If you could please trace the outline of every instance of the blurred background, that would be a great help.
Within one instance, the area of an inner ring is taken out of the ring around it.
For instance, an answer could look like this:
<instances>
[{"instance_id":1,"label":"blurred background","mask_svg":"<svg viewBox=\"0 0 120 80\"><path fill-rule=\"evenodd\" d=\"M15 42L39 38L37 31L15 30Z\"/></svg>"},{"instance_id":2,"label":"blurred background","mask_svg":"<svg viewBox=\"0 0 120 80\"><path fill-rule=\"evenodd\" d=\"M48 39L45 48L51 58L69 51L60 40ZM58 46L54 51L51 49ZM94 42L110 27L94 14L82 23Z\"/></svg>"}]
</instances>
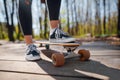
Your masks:
<instances>
[{"instance_id":1,"label":"blurred background","mask_svg":"<svg viewBox=\"0 0 120 80\"><path fill-rule=\"evenodd\" d=\"M60 28L71 35L79 40L115 40L119 42L120 40L120 0L62 0L60 14L59 18L60 20ZM0 0L0 6L1 4L0 13L0 39L3 40L8 40L13 42L17 40L22 41L20 40L24 40L22 32L18 23L18 18L17 13L18 7L17 0ZM49 37L49 19L47 10L46 5L45 3L41 2L41 0L33 0L32 7L33 26L33 35L34 39L38 40L43 39L48 39Z\"/></svg>"}]
</instances>

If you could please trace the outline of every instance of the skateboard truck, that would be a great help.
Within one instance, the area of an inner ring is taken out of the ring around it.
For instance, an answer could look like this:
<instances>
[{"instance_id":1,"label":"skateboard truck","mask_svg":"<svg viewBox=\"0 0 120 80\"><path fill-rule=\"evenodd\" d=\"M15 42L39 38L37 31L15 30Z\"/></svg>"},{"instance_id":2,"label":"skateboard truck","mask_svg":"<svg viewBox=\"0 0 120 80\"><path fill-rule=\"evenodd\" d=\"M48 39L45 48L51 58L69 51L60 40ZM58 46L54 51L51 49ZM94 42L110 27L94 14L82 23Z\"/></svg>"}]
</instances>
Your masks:
<instances>
[{"instance_id":1,"label":"skateboard truck","mask_svg":"<svg viewBox=\"0 0 120 80\"><path fill-rule=\"evenodd\" d=\"M72 51L76 50L77 47L64 47L67 51L68 52L74 52Z\"/></svg>"},{"instance_id":2,"label":"skateboard truck","mask_svg":"<svg viewBox=\"0 0 120 80\"><path fill-rule=\"evenodd\" d=\"M73 56L72 54L75 54L74 50L75 51L77 47L78 46L74 47L69 47L65 46L64 48L65 48L67 52L65 52L62 54L66 57L64 58L69 58Z\"/></svg>"}]
</instances>

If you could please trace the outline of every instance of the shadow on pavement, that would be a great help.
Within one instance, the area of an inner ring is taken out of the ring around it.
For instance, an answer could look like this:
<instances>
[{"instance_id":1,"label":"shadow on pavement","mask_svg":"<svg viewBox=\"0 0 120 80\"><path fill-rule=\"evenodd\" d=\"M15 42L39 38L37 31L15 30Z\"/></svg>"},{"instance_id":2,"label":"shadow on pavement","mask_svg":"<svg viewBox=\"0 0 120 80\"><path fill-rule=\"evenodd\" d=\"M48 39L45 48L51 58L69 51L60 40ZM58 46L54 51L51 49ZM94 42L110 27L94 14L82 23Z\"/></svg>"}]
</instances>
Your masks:
<instances>
[{"instance_id":1,"label":"shadow on pavement","mask_svg":"<svg viewBox=\"0 0 120 80\"><path fill-rule=\"evenodd\" d=\"M48 74L54 78L57 78L55 77L54 76L74 78L78 79L87 80L104 80L102 79L109 80L119 80L120 76L119 77L120 71L120 70L108 67L103 64L102 64L99 62L91 60L89 61L83 62L79 61L79 58L78 57L74 57L74 58L67 59L65 65L61 67L54 67L52 63L51 62L46 60L38 61L37 62L37 63L40 67L41 68ZM55 79L58 80L60 79Z\"/></svg>"}]
</instances>

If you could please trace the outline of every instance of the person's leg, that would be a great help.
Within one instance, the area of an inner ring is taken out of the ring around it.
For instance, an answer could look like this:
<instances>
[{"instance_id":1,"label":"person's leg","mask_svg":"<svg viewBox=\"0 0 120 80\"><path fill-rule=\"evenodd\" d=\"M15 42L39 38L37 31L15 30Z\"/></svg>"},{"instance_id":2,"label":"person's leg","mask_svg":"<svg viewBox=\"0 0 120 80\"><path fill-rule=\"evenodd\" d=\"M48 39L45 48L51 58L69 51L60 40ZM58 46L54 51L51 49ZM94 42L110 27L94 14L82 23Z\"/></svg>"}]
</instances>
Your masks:
<instances>
[{"instance_id":1,"label":"person's leg","mask_svg":"<svg viewBox=\"0 0 120 80\"><path fill-rule=\"evenodd\" d=\"M36 48L37 47L33 44L32 37L32 17L31 8L32 0L19 0L19 12L18 10L19 14L19 22L21 26L24 36L25 41L27 46L26 55L26 59L29 60L36 60L40 59L39 52Z\"/></svg>"},{"instance_id":2,"label":"person's leg","mask_svg":"<svg viewBox=\"0 0 120 80\"><path fill-rule=\"evenodd\" d=\"M59 27L59 21L58 17L59 19L59 14L60 10L61 0L46 0L47 2L46 1L48 8L50 21L51 28L50 33L51 35L54 29Z\"/></svg>"},{"instance_id":3,"label":"person's leg","mask_svg":"<svg viewBox=\"0 0 120 80\"><path fill-rule=\"evenodd\" d=\"M31 2L32 4L31 0L19 0L19 18L22 29L24 36L25 41L27 45L30 44L32 44L32 19L31 15L32 17L31 10Z\"/></svg>"},{"instance_id":4,"label":"person's leg","mask_svg":"<svg viewBox=\"0 0 120 80\"><path fill-rule=\"evenodd\" d=\"M59 29L59 16L60 10L61 0L48 0L46 1L47 3L49 14L51 28L50 31L50 41L53 42L72 42L76 40L70 36L62 31L60 30Z\"/></svg>"}]
</instances>

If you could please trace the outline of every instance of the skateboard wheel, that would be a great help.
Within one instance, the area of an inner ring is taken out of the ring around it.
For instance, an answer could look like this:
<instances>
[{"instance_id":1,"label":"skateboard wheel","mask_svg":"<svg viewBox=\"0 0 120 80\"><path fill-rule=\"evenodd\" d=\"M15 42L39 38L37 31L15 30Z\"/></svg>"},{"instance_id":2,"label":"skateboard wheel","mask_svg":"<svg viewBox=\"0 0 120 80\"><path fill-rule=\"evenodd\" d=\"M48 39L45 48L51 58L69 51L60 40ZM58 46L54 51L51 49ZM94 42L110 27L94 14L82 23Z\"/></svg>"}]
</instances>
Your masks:
<instances>
[{"instance_id":1,"label":"skateboard wheel","mask_svg":"<svg viewBox=\"0 0 120 80\"><path fill-rule=\"evenodd\" d=\"M64 55L59 53L54 53L56 54L52 54L52 58L53 64L55 67L59 67L64 65L65 62Z\"/></svg>"},{"instance_id":2,"label":"skateboard wheel","mask_svg":"<svg viewBox=\"0 0 120 80\"><path fill-rule=\"evenodd\" d=\"M84 61L88 60L90 56L90 52L87 50L82 49L84 50L80 50L79 49L78 54L82 55L80 57L80 61Z\"/></svg>"}]
</instances>

